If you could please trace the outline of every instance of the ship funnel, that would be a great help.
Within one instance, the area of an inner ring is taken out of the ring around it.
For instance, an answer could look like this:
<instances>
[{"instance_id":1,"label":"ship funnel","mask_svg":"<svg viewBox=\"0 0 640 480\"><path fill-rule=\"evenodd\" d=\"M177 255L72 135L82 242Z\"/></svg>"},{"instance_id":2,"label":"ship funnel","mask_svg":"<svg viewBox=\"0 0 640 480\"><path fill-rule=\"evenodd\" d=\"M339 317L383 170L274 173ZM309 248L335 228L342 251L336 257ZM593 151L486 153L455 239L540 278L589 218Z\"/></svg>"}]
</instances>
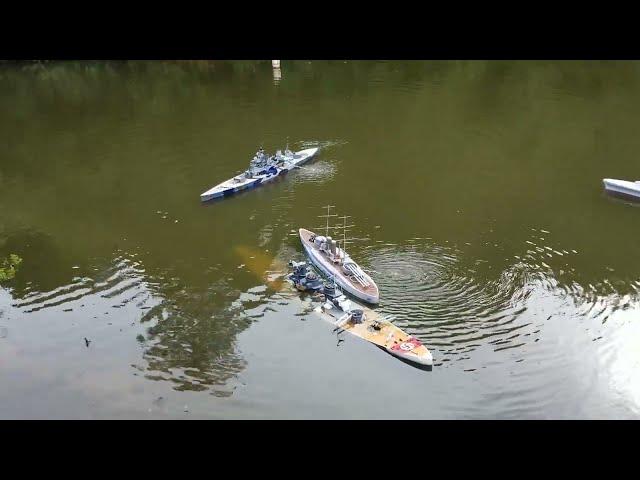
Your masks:
<instances>
[{"instance_id":1,"label":"ship funnel","mask_svg":"<svg viewBox=\"0 0 640 480\"><path fill-rule=\"evenodd\" d=\"M336 296L336 292L335 288L332 284L328 282L324 282L323 287L323 292L327 298L332 298Z\"/></svg>"}]
</instances>

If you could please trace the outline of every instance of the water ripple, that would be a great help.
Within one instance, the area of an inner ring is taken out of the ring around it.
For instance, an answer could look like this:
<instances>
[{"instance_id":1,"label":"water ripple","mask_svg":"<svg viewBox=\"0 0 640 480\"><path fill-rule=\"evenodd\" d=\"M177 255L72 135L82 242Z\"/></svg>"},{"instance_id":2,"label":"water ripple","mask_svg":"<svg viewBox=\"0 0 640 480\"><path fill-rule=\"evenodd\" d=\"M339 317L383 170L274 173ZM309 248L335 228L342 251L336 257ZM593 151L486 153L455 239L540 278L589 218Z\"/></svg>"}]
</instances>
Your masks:
<instances>
[{"instance_id":1,"label":"water ripple","mask_svg":"<svg viewBox=\"0 0 640 480\"><path fill-rule=\"evenodd\" d=\"M380 307L383 313L394 316L396 324L439 350L438 354L467 353L482 345L492 345L495 351L519 347L522 343L522 335L530 331L532 325L522 321L521 316L527 309L526 302L531 290L527 275L518 266L507 271L494 281L483 282L471 276L460 266L456 250L452 247L445 247L432 244L427 244L421 247L384 247L368 253L364 260L376 273L376 278L383 300Z\"/></svg>"}]
</instances>

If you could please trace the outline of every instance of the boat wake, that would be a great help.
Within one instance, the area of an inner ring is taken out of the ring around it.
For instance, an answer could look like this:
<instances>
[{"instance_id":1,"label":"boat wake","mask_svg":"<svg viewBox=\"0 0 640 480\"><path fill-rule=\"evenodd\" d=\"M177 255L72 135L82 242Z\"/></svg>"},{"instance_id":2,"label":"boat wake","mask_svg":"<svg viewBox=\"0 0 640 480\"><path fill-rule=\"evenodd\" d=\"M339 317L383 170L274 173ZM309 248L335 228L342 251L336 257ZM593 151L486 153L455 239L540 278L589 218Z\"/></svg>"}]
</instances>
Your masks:
<instances>
[{"instance_id":1,"label":"boat wake","mask_svg":"<svg viewBox=\"0 0 640 480\"><path fill-rule=\"evenodd\" d=\"M321 161L302 166L294 171L292 176L293 178L292 184L307 183L323 184L330 181L335 177L337 170L336 165L326 160Z\"/></svg>"},{"instance_id":2,"label":"boat wake","mask_svg":"<svg viewBox=\"0 0 640 480\"><path fill-rule=\"evenodd\" d=\"M317 140L307 141L300 141L295 143L300 146L304 149L318 147L322 151L330 148L335 147L343 146L349 143L347 140L336 139L338 140L331 140L321 141Z\"/></svg>"}]
</instances>

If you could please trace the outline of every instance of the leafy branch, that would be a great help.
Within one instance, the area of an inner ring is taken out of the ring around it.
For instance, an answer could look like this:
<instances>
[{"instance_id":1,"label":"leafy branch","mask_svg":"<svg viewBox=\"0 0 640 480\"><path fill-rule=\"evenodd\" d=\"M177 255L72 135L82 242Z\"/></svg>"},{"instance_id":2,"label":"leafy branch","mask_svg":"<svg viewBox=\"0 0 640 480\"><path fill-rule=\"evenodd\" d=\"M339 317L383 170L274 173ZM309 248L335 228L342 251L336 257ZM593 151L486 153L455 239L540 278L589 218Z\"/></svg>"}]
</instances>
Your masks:
<instances>
[{"instance_id":1,"label":"leafy branch","mask_svg":"<svg viewBox=\"0 0 640 480\"><path fill-rule=\"evenodd\" d=\"M18 265L22 262L22 258L14 254L10 254L8 258L0 259L0 282L6 281L11 279L15 276L17 269Z\"/></svg>"}]
</instances>

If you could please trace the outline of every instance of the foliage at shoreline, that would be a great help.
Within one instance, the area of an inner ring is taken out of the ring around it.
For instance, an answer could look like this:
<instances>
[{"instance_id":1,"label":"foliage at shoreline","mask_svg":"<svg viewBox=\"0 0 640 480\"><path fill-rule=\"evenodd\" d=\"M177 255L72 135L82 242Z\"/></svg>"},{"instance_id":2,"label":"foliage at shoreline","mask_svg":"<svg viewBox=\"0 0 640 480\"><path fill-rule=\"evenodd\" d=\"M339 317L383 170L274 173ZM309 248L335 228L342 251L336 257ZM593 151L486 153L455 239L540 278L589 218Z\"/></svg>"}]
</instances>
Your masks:
<instances>
[{"instance_id":1,"label":"foliage at shoreline","mask_svg":"<svg viewBox=\"0 0 640 480\"><path fill-rule=\"evenodd\" d=\"M0 282L5 281L12 279L15 275L17 270L18 265L23 261L19 256L14 254L10 254L8 258L0 259Z\"/></svg>"}]
</instances>

